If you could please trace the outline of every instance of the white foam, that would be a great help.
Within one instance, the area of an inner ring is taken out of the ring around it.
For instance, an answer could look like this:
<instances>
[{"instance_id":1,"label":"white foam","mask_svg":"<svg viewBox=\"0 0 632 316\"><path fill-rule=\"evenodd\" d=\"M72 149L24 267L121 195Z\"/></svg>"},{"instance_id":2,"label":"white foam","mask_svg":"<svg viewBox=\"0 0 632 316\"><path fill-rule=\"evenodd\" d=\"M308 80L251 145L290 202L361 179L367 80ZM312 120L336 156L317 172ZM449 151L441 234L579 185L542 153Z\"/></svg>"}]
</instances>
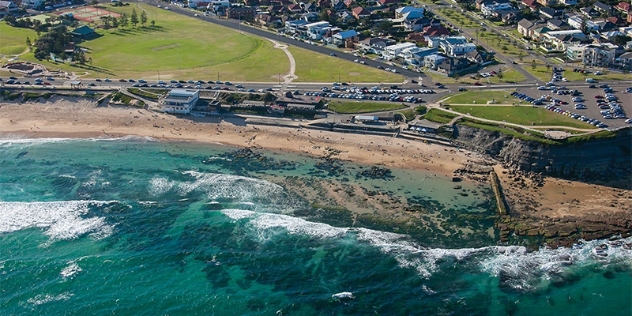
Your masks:
<instances>
[{"instance_id":1,"label":"white foam","mask_svg":"<svg viewBox=\"0 0 632 316\"><path fill-rule=\"evenodd\" d=\"M67 266L60 272L60 275L65 279L73 277L78 273L82 271L81 267L74 261L69 261Z\"/></svg>"},{"instance_id":2,"label":"white foam","mask_svg":"<svg viewBox=\"0 0 632 316\"><path fill-rule=\"evenodd\" d=\"M66 301L71 298L73 294L69 292L63 292L63 293L56 295L45 294L43 295L41 294L27 300L27 303L31 304L35 306L41 305L47 303L55 301Z\"/></svg>"},{"instance_id":3,"label":"white foam","mask_svg":"<svg viewBox=\"0 0 632 316\"><path fill-rule=\"evenodd\" d=\"M37 227L43 229L45 234L52 240L68 240L89 233L95 238L102 238L110 235L113 228L105 223L104 219L100 217L82 218L82 215L87 214L90 205L101 205L109 203L101 201L60 201L58 202L0 202L0 233L7 233L25 229Z\"/></svg>"},{"instance_id":4,"label":"white foam","mask_svg":"<svg viewBox=\"0 0 632 316\"><path fill-rule=\"evenodd\" d=\"M596 258L592 250L604 241L593 241L586 243L582 249L564 248L552 249L544 248L536 252L528 252L526 248L521 246L494 246L475 248L445 249L421 247L404 235L361 228L341 228L321 223L310 222L302 219L280 214L260 213L248 210L226 209L221 212L234 220L249 219L249 225L257 229L257 235L261 241L269 241L270 235L279 232L273 228L284 228L284 232L291 234L303 234L320 238L339 238L353 233L357 239L378 248L382 252L395 258L401 267L415 269L422 278L429 278L439 270L448 261L458 265L466 265L471 268L497 276L503 274L511 278L510 286L518 290L528 291L538 286L546 285L545 281L553 275L581 265L620 263L632 267L632 250L612 244L607 250L608 256ZM626 244L632 243L632 237L620 241Z\"/></svg>"},{"instance_id":5,"label":"white foam","mask_svg":"<svg viewBox=\"0 0 632 316\"><path fill-rule=\"evenodd\" d=\"M195 177L197 179L192 182L186 182L178 184L178 189L181 195L185 195L195 190L200 190L207 192L209 199L227 198L238 199L247 201L255 197L265 198L272 197L283 193L283 188L276 184L264 180L240 176L223 174L209 173L202 173L194 171L187 171L182 173Z\"/></svg>"},{"instance_id":6,"label":"white foam","mask_svg":"<svg viewBox=\"0 0 632 316\"><path fill-rule=\"evenodd\" d=\"M150 182L149 193L154 196L159 195L165 194L167 192L175 185L175 181L171 181L166 178L156 177L150 180Z\"/></svg>"},{"instance_id":7,"label":"white foam","mask_svg":"<svg viewBox=\"0 0 632 316\"><path fill-rule=\"evenodd\" d=\"M354 297L352 292L341 292L332 295L332 298L337 300L346 299L352 299L356 298Z\"/></svg>"}]
</instances>

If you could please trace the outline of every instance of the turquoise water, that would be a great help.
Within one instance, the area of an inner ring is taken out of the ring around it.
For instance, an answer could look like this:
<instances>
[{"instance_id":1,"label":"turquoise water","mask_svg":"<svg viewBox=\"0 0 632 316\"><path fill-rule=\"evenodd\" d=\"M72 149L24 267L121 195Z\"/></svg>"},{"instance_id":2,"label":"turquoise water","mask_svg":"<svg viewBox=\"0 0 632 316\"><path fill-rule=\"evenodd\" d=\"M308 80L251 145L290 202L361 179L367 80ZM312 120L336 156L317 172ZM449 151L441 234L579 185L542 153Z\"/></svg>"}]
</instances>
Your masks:
<instances>
[{"instance_id":1,"label":"turquoise water","mask_svg":"<svg viewBox=\"0 0 632 316\"><path fill-rule=\"evenodd\" d=\"M234 148L184 143L164 143L138 138L90 140L0 139L0 310L2 315L44 314L49 315L369 315L632 315L632 251L608 241L592 241L571 249L546 249L530 252L522 245L500 245L493 227L493 206L489 187L463 183L467 196L456 194L451 180L424 173L393 169L386 179L373 179L360 174L369 167L345 163L323 167L323 161L294 155L260 151L248 156ZM340 209L322 209L281 179L301 179L316 186L331 181L357 185L416 205L418 214L409 226L396 226L367 215L352 219L350 213ZM593 248L604 243L609 244L606 257L594 255Z\"/></svg>"}]
</instances>

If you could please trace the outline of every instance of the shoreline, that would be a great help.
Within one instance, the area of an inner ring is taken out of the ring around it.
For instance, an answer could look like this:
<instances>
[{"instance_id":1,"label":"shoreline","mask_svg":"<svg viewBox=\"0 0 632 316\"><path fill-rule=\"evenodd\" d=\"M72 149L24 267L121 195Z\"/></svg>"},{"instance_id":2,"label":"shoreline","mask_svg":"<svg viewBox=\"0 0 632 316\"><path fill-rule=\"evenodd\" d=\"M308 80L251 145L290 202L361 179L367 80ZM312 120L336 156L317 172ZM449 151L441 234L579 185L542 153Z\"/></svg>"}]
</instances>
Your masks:
<instances>
[{"instance_id":1,"label":"shoreline","mask_svg":"<svg viewBox=\"0 0 632 316\"><path fill-rule=\"evenodd\" d=\"M343 161L351 161L362 164L424 171L448 177L454 176L467 165L494 165L508 204L510 221L499 226L501 232L530 236L583 238L589 236L581 233L578 227L585 223L595 228L595 234L601 229L612 231L630 230L629 218L632 213L632 195L630 191L605 186L547 177L539 181L534 181L526 174L516 174L491 159L480 154L442 145L391 137L272 126L266 125L249 125L241 118L227 117L223 120L216 118L179 117L135 108L115 106L97 106L95 101L77 97L65 97L55 96L47 100L23 103L9 102L0 102L0 134L32 138L107 138L128 136L151 137L159 141L183 141L246 148L254 148L302 154L314 157L330 157ZM466 173L462 178L466 181L480 182L488 178ZM519 224L525 224L530 227L525 228Z\"/></svg>"}]
</instances>

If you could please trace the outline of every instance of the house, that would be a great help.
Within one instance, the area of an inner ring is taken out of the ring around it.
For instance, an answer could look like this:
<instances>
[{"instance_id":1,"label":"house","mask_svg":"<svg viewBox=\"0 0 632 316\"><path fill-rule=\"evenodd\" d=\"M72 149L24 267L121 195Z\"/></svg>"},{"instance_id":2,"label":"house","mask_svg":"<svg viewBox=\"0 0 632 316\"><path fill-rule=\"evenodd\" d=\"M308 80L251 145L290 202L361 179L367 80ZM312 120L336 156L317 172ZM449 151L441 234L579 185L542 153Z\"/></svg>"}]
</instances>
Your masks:
<instances>
[{"instance_id":1,"label":"house","mask_svg":"<svg viewBox=\"0 0 632 316\"><path fill-rule=\"evenodd\" d=\"M23 2L22 0L22 5L27 7L36 9L39 8L43 8L44 6L45 1L43 0L24 0ZM0 10L2 10L1 8Z\"/></svg>"},{"instance_id":2,"label":"house","mask_svg":"<svg viewBox=\"0 0 632 316\"><path fill-rule=\"evenodd\" d=\"M606 21L600 21L595 23L599 26L600 33L601 32L607 32L615 30L619 27L618 26L609 21L605 20Z\"/></svg>"},{"instance_id":3,"label":"house","mask_svg":"<svg viewBox=\"0 0 632 316\"><path fill-rule=\"evenodd\" d=\"M167 113L178 114L189 114L196 104L199 99L199 90L179 89L172 89L165 97L160 99L159 103L161 106L163 112Z\"/></svg>"},{"instance_id":4,"label":"house","mask_svg":"<svg viewBox=\"0 0 632 316\"><path fill-rule=\"evenodd\" d=\"M93 29L86 25L77 28L70 32L69 33L74 37L85 40L93 38L98 36L98 35Z\"/></svg>"},{"instance_id":5,"label":"house","mask_svg":"<svg viewBox=\"0 0 632 316\"><path fill-rule=\"evenodd\" d=\"M466 54L477 49L475 44L467 42L466 38L461 36L455 36L453 37L446 37L439 40L439 48L448 56L452 57L461 56Z\"/></svg>"},{"instance_id":6,"label":"house","mask_svg":"<svg viewBox=\"0 0 632 316\"><path fill-rule=\"evenodd\" d=\"M240 6L238 7L230 7L226 9L226 14L228 18L241 20L248 21L254 20L254 17L256 13L256 9L251 7Z\"/></svg>"},{"instance_id":7,"label":"house","mask_svg":"<svg viewBox=\"0 0 632 316\"><path fill-rule=\"evenodd\" d=\"M318 22L310 23L303 26L306 30L306 34L310 39L315 40L321 40L324 34L325 34L332 29L332 27L329 22L325 21L320 21Z\"/></svg>"},{"instance_id":8,"label":"house","mask_svg":"<svg viewBox=\"0 0 632 316\"><path fill-rule=\"evenodd\" d=\"M505 10L512 9L513 7L511 3L504 2L498 3L500 2L491 2L493 3L484 2L481 6L481 13L485 16L493 16L494 11L501 10Z\"/></svg>"},{"instance_id":9,"label":"house","mask_svg":"<svg viewBox=\"0 0 632 316\"><path fill-rule=\"evenodd\" d=\"M4 11L7 13L13 13L18 11L19 9L18 5L11 1L0 1L0 11Z\"/></svg>"},{"instance_id":10,"label":"house","mask_svg":"<svg viewBox=\"0 0 632 316\"><path fill-rule=\"evenodd\" d=\"M406 18L404 19L409 20L418 19L424 17L425 10L426 9L417 7L409 6L406 6L398 8L395 11L395 19L399 19Z\"/></svg>"},{"instance_id":11,"label":"house","mask_svg":"<svg viewBox=\"0 0 632 316\"><path fill-rule=\"evenodd\" d=\"M302 7L298 4L291 4L287 6L287 11L291 13L299 13L303 11Z\"/></svg>"},{"instance_id":12,"label":"house","mask_svg":"<svg viewBox=\"0 0 632 316\"><path fill-rule=\"evenodd\" d=\"M437 71L444 73L450 77L455 75L470 67L469 61L465 58L457 58L451 57L453 58L448 58L442 61L437 67Z\"/></svg>"},{"instance_id":13,"label":"house","mask_svg":"<svg viewBox=\"0 0 632 316\"><path fill-rule=\"evenodd\" d=\"M353 47L353 43L358 41L358 33L354 30L350 30L346 31L340 32L332 36L334 44L337 45L345 45L345 47ZM347 43L351 43L351 45L347 45Z\"/></svg>"},{"instance_id":14,"label":"house","mask_svg":"<svg viewBox=\"0 0 632 316\"><path fill-rule=\"evenodd\" d=\"M620 17L614 16L610 16L612 17L609 17L605 20L619 27L626 26L627 24L626 20Z\"/></svg>"},{"instance_id":15,"label":"house","mask_svg":"<svg viewBox=\"0 0 632 316\"><path fill-rule=\"evenodd\" d=\"M282 24L282 22L278 17L270 15L271 14L262 13L261 14L257 14L255 17L255 22L259 24L260 25L268 27L277 27Z\"/></svg>"},{"instance_id":16,"label":"house","mask_svg":"<svg viewBox=\"0 0 632 316\"><path fill-rule=\"evenodd\" d=\"M396 4L400 1L398 0L378 0L378 3L382 6L387 6L391 5Z\"/></svg>"},{"instance_id":17,"label":"house","mask_svg":"<svg viewBox=\"0 0 632 316\"><path fill-rule=\"evenodd\" d=\"M430 69L436 70L438 67L447 57L439 55L440 54L430 54L432 55L425 56L423 66Z\"/></svg>"},{"instance_id":18,"label":"house","mask_svg":"<svg viewBox=\"0 0 632 316\"><path fill-rule=\"evenodd\" d=\"M630 2L620 1L614 8L617 10L627 14L630 14L632 10L632 7Z\"/></svg>"},{"instance_id":19,"label":"house","mask_svg":"<svg viewBox=\"0 0 632 316\"><path fill-rule=\"evenodd\" d=\"M64 53L66 53L68 55L72 54L77 51L77 47L74 42L69 42L64 48Z\"/></svg>"},{"instance_id":20,"label":"house","mask_svg":"<svg viewBox=\"0 0 632 316\"><path fill-rule=\"evenodd\" d=\"M562 16L564 12L561 10L556 10L551 8L545 7L539 9L540 15L545 18L550 19L551 19Z\"/></svg>"},{"instance_id":21,"label":"house","mask_svg":"<svg viewBox=\"0 0 632 316\"><path fill-rule=\"evenodd\" d=\"M475 50L475 51L468 52L465 56L470 62L480 64L487 62L489 57L494 57L484 51L480 51Z\"/></svg>"},{"instance_id":22,"label":"house","mask_svg":"<svg viewBox=\"0 0 632 316\"><path fill-rule=\"evenodd\" d=\"M358 46L363 52L368 53L380 55L383 53L384 48L394 43L394 40L381 38L368 38L361 41Z\"/></svg>"},{"instance_id":23,"label":"house","mask_svg":"<svg viewBox=\"0 0 632 316\"><path fill-rule=\"evenodd\" d=\"M411 20L404 20L403 22L404 30L410 32L418 32L422 30L424 28L431 25L435 24L440 25L440 22L437 21L429 18L423 18Z\"/></svg>"},{"instance_id":24,"label":"house","mask_svg":"<svg viewBox=\"0 0 632 316\"><path fill-rule=\"evenodd\" d=\"M342 10L346 9L346 5L345 5L343 0L333 0L332 3L332 7L336 10Z\"/></svg>"},{"instance_id":25,"label":"house","mask_svg":"<svg viewBox=\"0 0 632 316\"><path fill-rule=\"evenodd\" d=\"M567 6L574 6L578 4L578 1L576 0L559 0L559 4Z\"/></svg>"},{"instance_id":26,"label":"house","mask_svg":"<svg viewBox=\"0 0 632 316\"><path fill-rule=\"evenodd\" d=\"M483 7L487 5L501 4L505 3L509 3L509 0L475 0L474 2L476 10L482 10Z\"/></svg>"},{"instance_id":27,"label":"house","mask_svg":"<svg viewBox=\"0 0 632 316\"><path fill-rule=\"evenodd\" d=\"M532 28L532 32L531 39L538 41L548 32L551 30L547 27L540 27L538 28Z\"/></svg>"},{"instance_id":28,"label":"house","mask_svg":"<svg viewBox=\"0 0 632 316\"><path fill-rule=\"evenodd\" d=\"M599 29L599 25L594 22L593 21L581 16L577 15L568 18L567 22L571 27L576 29L578 30L590 32L593 31L598 31ZM586 29L582 29L584 26Z\"/></svg>"},{"instance_id":29,"label":"house","mask_svg":"<svg viewBox=\"0 0 632 316\"><path fill-rule=\"evenodd\" d=\"M547 27L552 30L559 30L568 29L569 25L565 22L558 19L551 19L547 21Z\"/></svg>"},{"instance_id":30,"label":"house","mask_svg":"<svg viewBox=\"0 0 632 316\"><path fill-rule=\"evenodd\" d=\"M532 11L537 11L538 7L537 6L537 1L535 0L522 0L522 2L521 2L524 6L529 8Z\"/></svg>"},{"instance_id":31,"label":"house","mask_svg":"<svg viewBox=\"0 0 632 316\"><path fill-rule=\"evenodd\" d=\"M307 21L303 20L289 20L285 22L285 29L286 33L293 34L298 33L301 27L305 26L305 25L309 24Z\"/></svg>"},{"instance_id":32,"label":"house","mask_svg":"<svg viewBox=\"0 0 632 316\"><path fill-rule=\"evenodd\" d=\"M524 37L529 38L532 36L532 28L535 24L527 19L523 19L518 22L518 25L517 29L520 34Z\"/></svg>"},{"instance_id":33,"label":"house","mask_svg":"<svg viewBox=\"0 0 632 316\"><path fill-rule=\"evenodd\" d=\"M435 48L422 48L416 47L405 51L405 55L404 59L408 64L419 65L424 65L424 61L425 57L436 53L439 51Z\"/></svg>"},{"instance_id":34,"label":"house","mask_svg":"<svg viewBox=\"0 0 632 316\"><path fill-rule=\"evenodd\" d=\"M501 18L501 21L506 25L512 25L517 23L518 19L521 15L519 11L514 9L509 9L511 10L505 10L495 11L495 14L499 14Z\"/></svg>"},{"instance_id":35,"label":"house","mask_svg":"<svg viewBox=\"0 0 632 316\"><path fill-rule=\"evenodd\" d=\"M301 17L301 19L306 21L309 22L315 22L319 21L320 18L319 15L314 12L310 12L303 14Z\"/></svg>"},{"instance_id":36,"label":"house","mask_svg":"<svg viewBox=\"0 0 632 316\"><path fill-rule=\"evenodd\" d=\"M626 36L625 33L615 30L616 31L601 32L600 34L601 38L605 39L607 41L612 41L615 37L620 36Z\"/></svg>"},{"instance_id":37,"label":"house","mask_svg":"<svg viewBox=\"0 0 632 316\"><path fill-rule=\"evenodd\" d=\"M342 23L343 24L347 24L352 23L355 21L355 17L349 11L345 10L339 13L339 17Z\"/></svg>"},{"instance_id":38,"label":"house","mask_svg":"<svg viewBox=\"0 0 632 316\"><path fill-rule=\"evenodd\" d=\"M432 25L425 27L423 30L424 35L427 36L436 37L443 36L447 36L451 35L451 33L448 29L441 25Z\"/></svg>"},{"instance_id":39,"label":"house","mask_svg":"<svg viewBox=\"0 0 632 316\"><path fill-rule=\"evenodd\" d=\"M582 32L578 30L566 30L562 31L551 31L543 35L540 39L541 44L541 48L548 52L561 52L566 51L568 46L578 44L583 41L587 40L586 35Z\"/></svg>"},{"instance_id":40,"label":"house","mask_svg":"<svg viewBox=\"0 0 632 316\"><path fill-rule=\"evenodd\" d=\"M384 51L382 53L383 58L387 60L391 60L399 56L400 53L405 49L413 47L417 47L415 43L411 43L406 42L392 45L385 47Z\"/></svg>"},{"instance_id":41,"label":"house","mask_svg":"<svg viewBox=\"0 0 632 316\"><path fill-rule=\"evenodd\" d=\"M610 14L612 11L612 6L605 4L599 1L598 1L593 4L593 5L595 9L596 10L601 13L604 14Z\"/></svg>"},{"instance_id":42,"label":"house","mask_svg":"<svg viewBox=\"0 0 632 316\"><path fill-rule=\"evenodd\" d=\"M593 6L589 6L580 9L580 13L585 16L589 18L592 18L597 17L601 14L596 10L595 10Z\"/></svg>"},{"instance_id":43,"label":"house","mask_svg":"<svg viewBox=\"0 0 632 316\"><path fill-rule=\"evenodd\" d=\"M546 7L550 6L554 6L558 4L558 1L556 0L537 0L537 2L541 5Z\"/></svg>"},{"instance_id":44,"label":"house","mask_svg":"<svg viewBox=\"0 0 632 316\"><path fill-rule=\"evenodd\" d=\"M407 41L414 42L418 43L423 42L425 43L424 34L423 32L412 32L407 35L406 38Z\"/></svg>"},{"instance_id":45,"label":"house","mask_svg":"<svg viewBox=\"0 0 632 316\"><path fill-rule=\"evenodd\" d=\"M363 18L369 18L370 16L371 15L369 11L368 11L362 7L357 7L352 9L352 13L355 18L359 20Z\"/></svg>"},{"instance_id":46,"label":"house","mask_svg":"<svg viewBox=\"0 0 632 316\"><path fill-rule=\"evenodd\" d=\"M316 4L312 2L306 4L305 3L301 3L301 5L304 11L307 12L313 13L318 11L318 8Z\"/></svg>"},{"instance_id":47,"label":"house","mask_svg":"<svg viewBox=\"0 0 632 316\"><path fill-rule=\"evenodd\" d=\"M346 7L349 8L355 3L354 0L345 0L343 1Z\"/></svg>"}]
</instances>

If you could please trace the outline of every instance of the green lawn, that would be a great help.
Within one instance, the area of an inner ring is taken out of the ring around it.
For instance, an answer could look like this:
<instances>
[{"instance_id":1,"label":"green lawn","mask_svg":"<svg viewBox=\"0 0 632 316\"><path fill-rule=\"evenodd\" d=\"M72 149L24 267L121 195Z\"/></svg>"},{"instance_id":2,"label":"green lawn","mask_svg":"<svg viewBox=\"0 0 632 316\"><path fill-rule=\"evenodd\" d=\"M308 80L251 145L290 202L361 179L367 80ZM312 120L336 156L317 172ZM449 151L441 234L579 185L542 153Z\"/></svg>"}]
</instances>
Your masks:
<instances>
[{"instance_id":1,"label":"green lawn","mask_svg":"<svg viewBox=\"0 0 632 316\"><path fill-rule=\"evenodd\" d=\"M32 42L34 41L37 36L36 32L30 29L20 28L14 28L8 25L4 21L0 21L0 54L5 55L14 55L19 54L25 51L26 47L26 38L29 37Z\"/></svg>"},{"instance_id":2,"label":"green lawn","mask_svg":"<svg viewBox=\"0 0 632 316\"><path fill-rule=\"evenodd\" d=\"M430 121L440 123L447 123L451 121L453 119L458 116L458 115L451 113L445 111L440 109L432 108L424 115L424 118Z\"/></svg>"},{"instance_id":3,"label":"green lawn","mask_svg":"<svg viewBox=\"0 0 632 316\"><path fill-rule=\"evenodd\" d=\"M472 19L470 17L463 14L457 10L462 10L459 8L441 8L435 11L439 12L442 15L454 25L461 28L475 28L478 24Z\"/></svg>"},{"instance_id":4,"label":"green lawn","mask_svg":"<svg viewBox=\"0 0 632 316\"><path fill-rule=\"evenodd\" d=\"M338 113L344 114L365 113L383 111L387 111L407 108L407 106L400 104L402 103L386 102L347 101L330 101L327 108Z\"/></svg>"},{"instance_id":5,"label":"green lawn","mask_svg":"<svg viewBox=\"0 0 632 316\"><path fill-rule=\"evenodd\" d=\"M133 7L139 13L146 10L149 21L156 20L156 27L142 26L97 31L103 36L96 39L82 43L83 47L87 48L92 62L85 65L73 65L34 60L33 54L25 54L21 59L40 63L52 69L60 69L88 77L131 78L142 78L148 80L165 79L176 79L215 80L244 81L276 82L280 76L286 75L290 69L289 60L282 50L274 48L270 41L245 34L213 24L190 18L157 7L141 4L134 4L124 7L113 7L106 5L107 10L119 13L130 13ZM333 57L291 47L297 63L296 73L299 77L298 81L309 82L325 82L338 81L338 74L341 81L354 82L401 82L405 79L400 75L390 73ZM11 34L11 38L18 38L20 44L25 42L25 36L15 36L13 28L2 31L0 35ZM3 41L0 45L3 51L11 48Z\"/></svg>"},{"instance_id":6,"label":"green lawn","mask_svg":"<svg viewBox=\"0 0 632 316\"><path fill-rule=\"evenodd\" d=\"M471 91L461 92L456 94L452 96L443 103L448 104L485 104L489 101L494 100L499 104L511 104L520 100L515 98L510 95L513 90L499 91L492 91L470 90Z\"/></svg>"},{"instance_id":7,"label":"green lawn","mask_svg":"<svg viewBox=\"0 0 632 316\"><path fill-rule=\"evenodd\" d=\"M556 113L552 112L540 107L522 106L449 106L452 110L477 117L497 121L503 121L528 126L563 126L588 129L595 129L595 127L584 122Z\"/></svg>"},{"instance_id":8,"label":"green lawn","mask_svg":"<svg viewBox=\"0 0 632 316\"><path fill-rule=\"evenodd\" d=\"M489 30L488 31L479 33L478 38L479 43L484 43L488 45L495 51L511 57L512 56L518 56L522 51L524 55L524 50L511 42L514 40L508 37L501 36Z\"/></svg>"},{"instance_id":9,"label":"green lawn","mask_svg":"<svg viewBox=\"0 0 632 316\"><path fill-rule=\"evenodd\" d=\"M296 62L296 74L299 78L295 81L306 82L343 82L360 83L364 82L375 83L400 83L404 80L403 76L356 63L343 60L337 57L315 53L298 47L290 46L289 50L292 54Z\"/></svg>"}]
</instances>

